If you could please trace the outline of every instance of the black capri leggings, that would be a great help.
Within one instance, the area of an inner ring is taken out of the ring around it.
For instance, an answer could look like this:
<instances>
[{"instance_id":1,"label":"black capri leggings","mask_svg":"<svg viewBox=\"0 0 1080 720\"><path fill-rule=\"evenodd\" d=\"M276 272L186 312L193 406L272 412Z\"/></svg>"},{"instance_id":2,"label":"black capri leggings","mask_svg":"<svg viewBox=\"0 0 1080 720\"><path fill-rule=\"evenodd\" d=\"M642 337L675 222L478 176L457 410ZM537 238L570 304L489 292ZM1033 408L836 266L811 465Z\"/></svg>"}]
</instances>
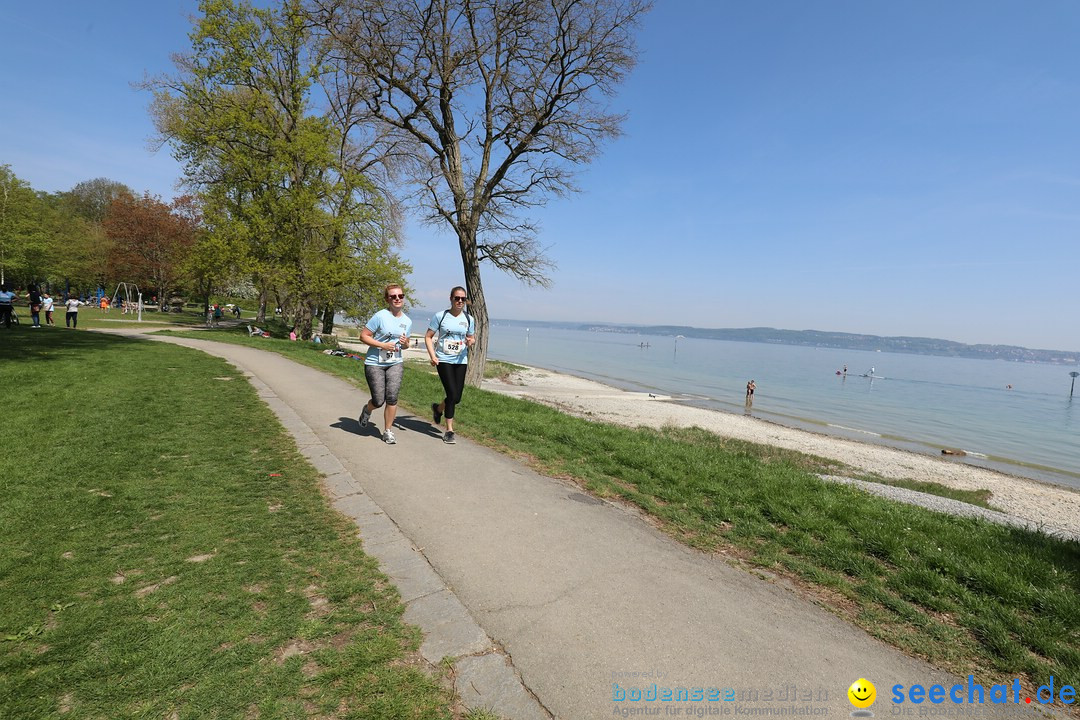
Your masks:
<instances>
[{"instance_id":1,"label":"black capri leggings","mask_svg":"<svg viewBox=\"0 0 1080 720\"><path fill-rule=\"evenodd\" d=\"M454 419L455 405L461 402L464 386L467 364L463 363L452 363L440 362L437 366L438 373L446 394L444 402L444 416L448 419Z\"/></svg>"}]
</instances>

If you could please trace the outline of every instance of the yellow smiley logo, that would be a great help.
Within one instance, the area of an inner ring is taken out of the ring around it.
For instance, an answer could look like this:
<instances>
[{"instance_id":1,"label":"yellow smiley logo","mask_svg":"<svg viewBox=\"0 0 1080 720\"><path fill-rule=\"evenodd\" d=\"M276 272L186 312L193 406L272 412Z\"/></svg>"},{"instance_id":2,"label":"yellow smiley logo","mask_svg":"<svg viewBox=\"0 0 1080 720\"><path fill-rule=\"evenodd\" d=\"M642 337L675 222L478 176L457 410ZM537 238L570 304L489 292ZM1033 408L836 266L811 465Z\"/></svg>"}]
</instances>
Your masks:
<instances>
[{"instance_id":1,"label":"yellow smiley logo","mask_svg":"<svg viewBox=\"0 0 1080 720\"><path fill-rule=\"evenodd\" d=\"M874 685L864 678L860 678L851 685L848 690L848 697L851 704L857 708L862 709L870 707L874 702L876 698L876 689Z\"/></svg>"}]
</instances>

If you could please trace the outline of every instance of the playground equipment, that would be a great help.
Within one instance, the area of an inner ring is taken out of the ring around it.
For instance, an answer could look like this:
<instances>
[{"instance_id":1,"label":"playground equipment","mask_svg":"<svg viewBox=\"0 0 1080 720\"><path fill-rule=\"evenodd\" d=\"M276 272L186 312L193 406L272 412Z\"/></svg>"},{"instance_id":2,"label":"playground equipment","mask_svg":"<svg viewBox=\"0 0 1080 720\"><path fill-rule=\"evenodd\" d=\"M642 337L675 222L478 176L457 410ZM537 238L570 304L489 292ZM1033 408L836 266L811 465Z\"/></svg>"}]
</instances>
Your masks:
<instances>
[{"instance_id":1,"label":"playground equipment","mask_svg":"<svg viewBox=\"0 0 1080 720\"><path fill-rule=\"evenodd\" d=\"M141 322L143 306L142 299L142 295L137 285L133 283L120 282L114 292L110 301L111 306L115 308L118 298L123 300L123 309L122 314L130 313L135 314L137 309L138 321Z\"/></svg>"}]
</instances>

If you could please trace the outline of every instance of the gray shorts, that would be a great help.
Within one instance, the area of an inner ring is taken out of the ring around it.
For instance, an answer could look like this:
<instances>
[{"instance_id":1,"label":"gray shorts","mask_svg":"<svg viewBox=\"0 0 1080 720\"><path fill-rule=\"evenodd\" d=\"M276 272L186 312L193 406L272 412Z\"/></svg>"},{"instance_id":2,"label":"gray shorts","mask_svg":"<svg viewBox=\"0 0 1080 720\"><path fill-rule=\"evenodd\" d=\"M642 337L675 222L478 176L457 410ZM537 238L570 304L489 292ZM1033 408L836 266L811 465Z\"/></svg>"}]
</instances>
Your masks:
<instances>
[{"instance_id":1,"label":"gray shorts","mask_svg":"<svg viewBox=\"0 0 1080 720\"><path fill-rule=\"evenodd\" d=\"M397 363L388 366L364 365L365 375L371 394L371 404L376 408L380 407L385 403L395 407L398 403L398 396L401 385L403 373L403 363Z\"/></svg>"}]
</instances>

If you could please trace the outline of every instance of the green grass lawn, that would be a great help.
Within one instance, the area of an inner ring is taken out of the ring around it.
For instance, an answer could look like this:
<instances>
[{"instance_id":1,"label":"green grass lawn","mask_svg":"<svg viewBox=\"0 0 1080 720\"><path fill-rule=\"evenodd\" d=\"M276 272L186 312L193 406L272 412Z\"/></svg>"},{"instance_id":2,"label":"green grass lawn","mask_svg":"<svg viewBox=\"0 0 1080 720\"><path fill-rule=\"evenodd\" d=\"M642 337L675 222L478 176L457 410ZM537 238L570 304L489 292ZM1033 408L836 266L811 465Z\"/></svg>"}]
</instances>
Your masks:
<instances>
[{"instance_id":1,"label":"green grass lawn","mask_svg":"<svg viewBox=\"0 0 1080 720\"><path fill-rule=\"evenodd\" d=\"M78 329L112 328L128 326L156 327L204 327L205 317L200 305L193 304L184 308L183 312L171 312L161 313L153 306L144 305L141 322L137 313L122 313L119 307L113 307L106 313L98 307L85 305L80 308L78 314ZM57 298L57 304L53 314L55 328L62 329L66 327L66 310ZM20 325L30 327L31 320L28 308L24 305L15 307ZM250 307L242 311L240 323L253 323L255 302L251 300ZM222 322L227 325L238 320L226 310ZM46 320L44 311L40 315L43 326ZM281 324L275 317L271 322Z\"/></svg>"},{"instance_id":2,"label":"green grass lawn","mask_svg":"<svg viewBox=\"0 0 1080 720\"><path fill-rule=\"evenodd\" d=\"M84 307L79 309L78 329L104 329L128 326L137 326L150 327L154 326L171 327L200 327L205 325L205 314L198 308L188 308L181 312L161 313L155 310L144 310L141 322L135 313L122 314L119 308L112 308L106 313L96 307ZM65 329L65 311L61 305L54 312L54 321L57 329ZM28 313L20 311L20 324L28 326L30 322ZM249 322L253 315L248 312L247 317ZM232 316L226 315L225 320L232 320ZM44 313L41 320L44 324Z\"/></svg>"},{"instance_id":3,"label":"green grass lawn","mask_svg":"<svg viewBox=\"0 0 1080 720\"><path fill-rule=\"evenodd\" d=\"M5 442L0 467L0 718L451 718L454 699L416 654L419 632L401 622L402 607L396 593L355 539L355 528L329 508L319 489L318 476L244 378L226 362L186 348L65 329L0 329L0 379Z\"/></svg>"},{"instance_id":4,"label":"green grass lawn","mask_svg":"<svg viewBox=\"0 0 1080 720\"><path fill-rule=\"evenodd\" d=\"M839 463L766 446L721 438L701 429L633 429L572 417L540 404L469 388L454 427L460 434L512 454L543 472L574 479L599 496L620 498L644 509L670 534L702 550L721 553L739 563L789 578L817 601L897 647L950 670L988 680L1026 677L1041 685L1050 677L1080 679L1080 544L971 519L952 518L819 480L813 473L845 473ZM263 347L364 386L357 361L323 355L309 344L243 337L224 331L198 335ZM402 405L426 418L429 404L441 397L441 385L425 362L408 366L401 394Z\"/></svg>"}]
</instances>

